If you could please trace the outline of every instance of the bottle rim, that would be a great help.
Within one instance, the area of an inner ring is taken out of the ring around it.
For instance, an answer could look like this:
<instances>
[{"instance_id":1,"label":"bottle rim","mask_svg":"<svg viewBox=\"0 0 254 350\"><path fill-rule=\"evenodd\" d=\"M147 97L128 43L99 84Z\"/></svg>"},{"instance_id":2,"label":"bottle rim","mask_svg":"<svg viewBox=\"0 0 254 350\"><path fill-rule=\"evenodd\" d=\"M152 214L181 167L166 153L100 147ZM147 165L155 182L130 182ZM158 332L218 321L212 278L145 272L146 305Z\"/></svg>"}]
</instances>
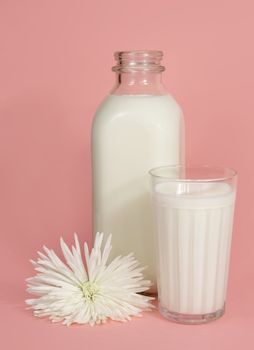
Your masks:
<instances>
[{"instance_id":1,"label":"bottle rim","mask_svg":"<svg viewBox=\"0 0 254 350\"><path fill-rule=\"evenodd\" d=\"M134 50L130 51L118 51L114 53L114 57L117 63L112 69L115 72L120 72L141 71L148 71L161 72L165 70L165 67L161 65L161 61L163 56L163 52L159 50Z\"/></svg>"}]
</instances>

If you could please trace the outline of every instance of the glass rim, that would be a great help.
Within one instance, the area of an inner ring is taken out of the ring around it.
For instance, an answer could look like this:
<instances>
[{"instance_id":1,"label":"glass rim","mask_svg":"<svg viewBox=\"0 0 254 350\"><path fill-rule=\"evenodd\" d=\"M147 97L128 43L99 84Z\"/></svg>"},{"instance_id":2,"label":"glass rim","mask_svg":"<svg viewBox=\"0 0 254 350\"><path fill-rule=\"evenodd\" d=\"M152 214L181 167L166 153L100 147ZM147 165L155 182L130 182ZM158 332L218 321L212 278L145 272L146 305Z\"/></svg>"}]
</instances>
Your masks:
<instances>
[{"instance_id":1,"label":"glass rim","mask_svg":"<svg viewBox=\"0 0 254 350\"><path fill-rule=\"evenodd\" d=\"M180 164L176 165L168 165L151 168L148 173L153 177L159 179L166 179L171 182L191 182L200 183L219 182L226 181L234 179L238 175L237 171L230 167L218 166L207 164L202 165L198 164L190 165L183 165ZM157 171L169 169L175 170L173 169L180 169L182 168L187 170L190 169L199 169L216 170L220 170L228 174L227 176L216 177L204 178L171 178L168 176L164 175L156 174L156 170Z\"/></svg>"}]
</instances>

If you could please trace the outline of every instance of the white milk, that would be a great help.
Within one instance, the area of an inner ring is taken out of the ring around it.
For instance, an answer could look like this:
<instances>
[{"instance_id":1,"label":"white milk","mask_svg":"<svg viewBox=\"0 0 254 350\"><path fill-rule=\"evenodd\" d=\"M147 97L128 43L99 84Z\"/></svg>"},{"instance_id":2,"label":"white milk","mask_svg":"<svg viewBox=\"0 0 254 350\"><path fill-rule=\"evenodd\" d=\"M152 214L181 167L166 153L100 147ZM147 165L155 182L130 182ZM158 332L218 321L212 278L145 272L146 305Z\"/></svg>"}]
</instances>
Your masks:
<instances>
[{"instance_id":1,"label":"white milk","mask_svg":"<svg viewBox=\"0 0 254 350\"><path fill-rule=\"evenodd\" d=\"M112 257L121 254L127 254L133 252L142 265L148 266L145 272L145 277L156 282L153 246L153 229L149 180L148 172L151 168L163 165L179 164L181 160L181 143L182 121L181 110L170 95L127 95L119 96L110 94L104 101L98 110L94 119L92 139L93 167L93 233L100 231L113 235L113 246Z\"/></svg>"},{"instance_id":2,"label":"white milk","mask_svg":"<svg viewBox=\"0 0 254 350\"><path fill-rule=\"evenodd\" d=\"M155 185L154 197L156 210L158 267L159 281L159 298L161 310L186 314L194 314L198 315L210 313L223 309L225 302L231 239L235 193L227 183L188 183L166 182Z\"/></svg>"}]
</instances>

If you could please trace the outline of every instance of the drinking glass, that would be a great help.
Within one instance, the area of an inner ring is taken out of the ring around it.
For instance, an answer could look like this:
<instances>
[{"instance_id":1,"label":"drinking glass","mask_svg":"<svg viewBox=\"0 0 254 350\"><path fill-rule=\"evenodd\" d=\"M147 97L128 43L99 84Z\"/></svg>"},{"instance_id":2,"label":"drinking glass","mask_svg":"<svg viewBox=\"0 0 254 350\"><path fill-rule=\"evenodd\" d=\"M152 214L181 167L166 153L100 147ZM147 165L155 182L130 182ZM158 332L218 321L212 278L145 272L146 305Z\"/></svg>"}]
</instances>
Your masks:
<instances>
[{"instance_id":1,"label":"drinking glass","mask_svg":"<svg viewBox=\"0 0 254 350\"><path fill-rule=\"evenodd\" d=\"M228 275L236 187L237 174L233 169L210 166L179 166L165 166L152 169L150 173L152 180L152 198L155 216L155 234L157 262L157 280L159 304L159 309L162 315L168 319L180 323L194 324L205 323L216 319L224 315Z\"/></svg>"}]
</instances>

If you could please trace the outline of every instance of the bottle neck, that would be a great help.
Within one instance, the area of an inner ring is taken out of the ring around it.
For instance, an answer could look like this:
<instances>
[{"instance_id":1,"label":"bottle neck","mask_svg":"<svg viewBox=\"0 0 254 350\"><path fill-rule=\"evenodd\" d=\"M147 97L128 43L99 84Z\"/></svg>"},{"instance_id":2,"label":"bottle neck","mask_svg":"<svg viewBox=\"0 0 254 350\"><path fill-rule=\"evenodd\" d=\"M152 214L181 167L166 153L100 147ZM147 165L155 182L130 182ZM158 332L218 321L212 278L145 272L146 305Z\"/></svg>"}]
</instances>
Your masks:
<instances>
[{"instance_id":1,"label":"bottle neck","mask_svg":"<svg viewBox=\"0 0 254 350\"><path fill-rule=\"evenodd\" d=\"M112 90L111 89L111 94L116 95L163 95L168 94L162 82L161 73L144 71L137 72L116 72L116 82Z\"/></svg>"},{"instance_id":2,"label":"bottle neck","mask_svg":"<svg viewBox=\"0 0 254 350\"><path fill-rule=\"evenodd\" d=\"M115 57L117 64L112 69L116 74L116 82L110 94L119 95L165 95L167 92L162 82L161 73L166 69L161 65L162 51L123 51L121 52L116 52Z\"/></svg>"}]
</instances>

